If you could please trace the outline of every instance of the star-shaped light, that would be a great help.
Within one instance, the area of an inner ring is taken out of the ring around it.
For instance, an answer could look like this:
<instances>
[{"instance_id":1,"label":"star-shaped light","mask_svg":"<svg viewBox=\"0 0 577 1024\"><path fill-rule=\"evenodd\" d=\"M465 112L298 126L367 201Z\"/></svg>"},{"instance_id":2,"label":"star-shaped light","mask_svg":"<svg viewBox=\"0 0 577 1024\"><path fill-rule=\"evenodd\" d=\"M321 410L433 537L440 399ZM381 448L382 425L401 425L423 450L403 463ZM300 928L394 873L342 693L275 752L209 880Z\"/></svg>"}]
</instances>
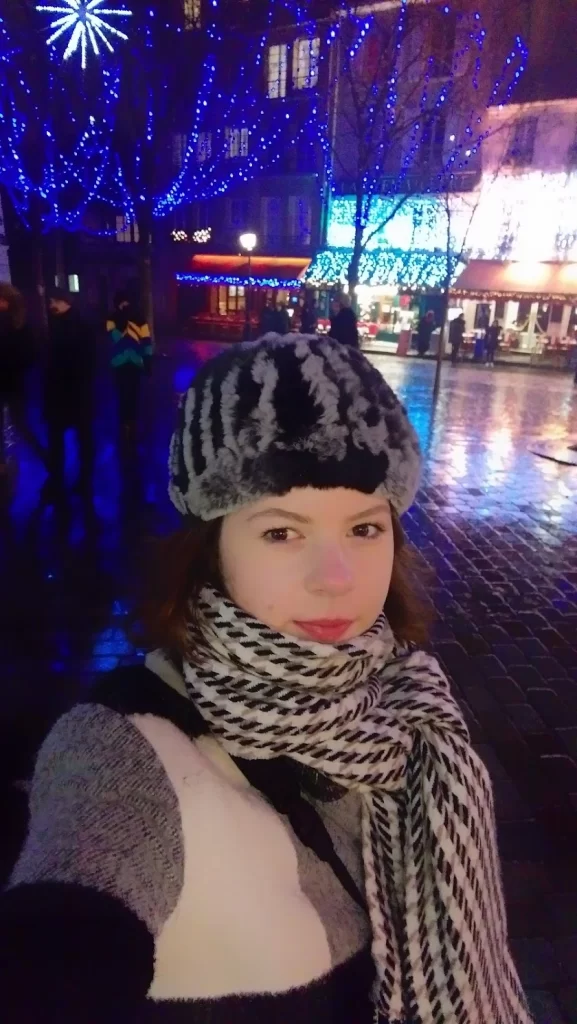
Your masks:
<instances>
[{"instance_id":1,"label":"star-shaped light","mask_svg":"<svg viewBox=\"0 0 577 1024\"><path fill-rule=\"evenodd\" d=\"M47 45L51 45L66 32L71 33L63 56L66 61L80 48L82 68L86 67L87 52L90 45L94 55L99 56L102 43L112 53L114 49L109 36L126 41L129 37L109 22L109 18L127 18L133 14L129 9L114 9L101 6L107 0L64 0L60 5L36 5L38 12L61 15L50 23L50 29L56 29L47 40Z\"/></svg>"}]
</instances>

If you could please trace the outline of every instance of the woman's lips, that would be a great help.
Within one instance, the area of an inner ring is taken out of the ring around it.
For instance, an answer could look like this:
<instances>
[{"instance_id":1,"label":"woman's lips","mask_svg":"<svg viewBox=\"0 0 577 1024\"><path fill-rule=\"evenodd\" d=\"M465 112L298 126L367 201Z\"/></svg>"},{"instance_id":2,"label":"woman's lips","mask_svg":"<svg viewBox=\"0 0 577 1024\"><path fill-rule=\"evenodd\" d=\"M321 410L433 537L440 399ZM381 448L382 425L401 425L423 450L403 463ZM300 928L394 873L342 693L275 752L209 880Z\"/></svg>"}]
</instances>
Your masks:
<instances>
[{"instance_id":1,"label":"woman's lips","mask_svg":"<svg viewBox=\"0 0 577 1024\"><path fill-rule=\"evenodd\" d=\"M335 642L342 638L352 625L354 620L319 620L295 621L296 626L310 638L322 642Z\"/></svg>"}]
</instances>

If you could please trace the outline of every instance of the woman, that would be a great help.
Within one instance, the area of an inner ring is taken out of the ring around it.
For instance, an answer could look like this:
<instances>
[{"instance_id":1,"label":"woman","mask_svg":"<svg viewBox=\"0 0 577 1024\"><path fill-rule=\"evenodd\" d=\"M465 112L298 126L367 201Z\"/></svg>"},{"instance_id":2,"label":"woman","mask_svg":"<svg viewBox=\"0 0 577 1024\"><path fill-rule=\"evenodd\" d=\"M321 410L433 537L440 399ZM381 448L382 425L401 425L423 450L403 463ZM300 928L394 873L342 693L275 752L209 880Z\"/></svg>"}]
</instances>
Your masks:
<instances>
[{"instance_id":1,"label":"woman","mask_svg":"<svg viewBox=\"0 0 577 1024\"><path fill-rule=\"evenodd\" d=\"M47 460L44 451L29 425L26 410L26 380L28 372L34 364L34 341L32 333L26 322L26 311L23 295L8 283L0 282L0 475L7 471L4 430L6 412L14 429L45 465Z\"/></svg>"},{"instance_id":2,"label":"woman","mask_svg":"<svg viewBox=\"0 0 577 1024\"><path fill-rule=\"evenodd\" d=\"M421 465L416 436L399 401L365 357L333 340L293 336L233 348L205 365L186 394L170 450L170 493L184 523L163 554L166 590L158 590L148 616L162 645L141 668L119 670L55 725L40 754L32 787L30 834L1 907L3 967L0 979L3 1020L243 1022L250 1024L390 1024L525 1024L530 1019L508 950L488 774L469 745L466 727L437 663L407 643L423 631L413 616L400 516L414 500Z\"/></svg>"},{"instance_id":3,"label":"woman","mask_svg":"<svg viewBox=\"0 0 577 1024\"><path fill-rule=\"evenodd\" d=\"M125 434L132 438L136 437L136 430L138 419L142 378L144 374L150 374L152 355L152 343L148 324L131 302L127 294L120 292L115 298L115 307L113 315L107 322L107 330L112 343L111 364L115 372L118 395L120 424Z\"/></svg>"}]
</instances>

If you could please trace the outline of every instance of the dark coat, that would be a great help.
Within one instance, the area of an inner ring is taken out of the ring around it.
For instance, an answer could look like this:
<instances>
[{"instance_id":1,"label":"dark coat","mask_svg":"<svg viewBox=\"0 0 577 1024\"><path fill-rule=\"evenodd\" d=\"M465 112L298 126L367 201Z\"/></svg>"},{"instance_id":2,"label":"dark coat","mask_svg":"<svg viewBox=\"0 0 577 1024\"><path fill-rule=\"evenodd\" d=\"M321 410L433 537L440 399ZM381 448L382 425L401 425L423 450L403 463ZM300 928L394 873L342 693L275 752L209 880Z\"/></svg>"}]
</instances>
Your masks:
<instances>
[{"instance_id":1,"label":"dark coat","mask_svg":"<svg viewBox=\"0 0 577 1024\"><path fill-rule=\"evenodd\" d=\"M51 314L49 321L49 342L48 357L45 376L45 413L48 419L58 418L73 419L80 415L88 415L92 397L93 382L96 368L96 336L92 326L72 307L67 312L60 314Z\"/></svg>"},{"instance_id":2,"label":"dark coat","mask_svg":"<svg viewBox=\"0 0 577 1024\"><path fill-rule=\"evenodd\" d=\"M4 399L21 396L24 390L26 374L33 364L35 359L35 347L33 334L27 325L15 327L10 312L0 313L0 396Z\"/></svg>"},{"instance_id":3,"label":"dark coat","mask_svg":"<svg viewBox=\"0 0 577 1024\"><path fill-rule=\"evenodd\" d=\"M331 317L331 321L330 336L341 343L347 345L358 348L359 346L359 338L356 315L350 307L342 307L337 314Z\"/></svg>"},{"instance_id":4,"label":"dark coat","mask_svg":"<svg viewBox=\"0 0 577 1024\"><path fill-rule=\"evenodd\" d=\"M435 329L435 324L434 320L427 319L427 317L422 317L418 325L417 340L419 352L425 352L429 350L432 335Z\"/></svg>"},{"instance_id":5,"label":"dark coat","mask_svg":"<svg viewBox=\"0 0 577 1024\"><path fill-rule=\"evenodd\" d=\"M499 324L493 324L487 329L485 338L487 349L494 351L497 349L501 337L502 329Z\"/></svg>"},{"instance_id":6,"label":"dark coat","mask_svg":"<svg viewBox=\"0 0 577 1024\"><path fill-rule=\"evenodd\" d=\"M460 345L463 341L465 330L465 321L459 317L457 317L451 322L449 334L449 341L451 346Z\"/></svg>"}]
</instances>

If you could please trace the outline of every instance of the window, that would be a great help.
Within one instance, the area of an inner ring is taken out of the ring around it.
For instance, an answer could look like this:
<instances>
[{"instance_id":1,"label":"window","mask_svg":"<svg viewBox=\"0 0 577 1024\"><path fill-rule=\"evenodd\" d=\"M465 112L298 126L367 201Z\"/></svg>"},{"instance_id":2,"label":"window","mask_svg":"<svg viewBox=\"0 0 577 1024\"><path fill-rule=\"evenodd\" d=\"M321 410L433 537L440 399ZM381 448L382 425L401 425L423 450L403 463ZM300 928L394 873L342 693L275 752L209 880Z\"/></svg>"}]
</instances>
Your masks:
<instances>
[{"instance_id":1,"label":"window","mask_svg":"<svg viewBox=\"0 0 577 1024\"><path fill-rule=\"evenodd\" d=\"M318 84L318 76L320 45L320 39L316 37L311 39L307 37L295 40L293 50L292 71L294 88L298 90L313 88Z\"/></svg>"},{"instance_id":2,"label":"window","mask_svg":"<svg viewBox=\"0 0 577 1024\"><path fill-rule=\"evenodd\" d=\"M289 196L289 237L291 241L305 247L310 247L312 238L312 213L310 201L307 197Z\"/></svg>"},{"instance_id":3,"label":"window","mask_svg":"<svg viewBox=\"0 0 577 1024\"><path fill-rule=\"evenodd\" d=\"M268 51L267 70L267 94L269 98L274 99L285 98L287 89L287 58L288 48L286 44L277 44L269 47Z\"/></svg>"},{"instance_id":4,"label":"window","mask_svg":"<svg viewBox=\"0 0 577 1024\"><path fill-rule=\"evenodd\" d=\"M249 227L250 211L249 201L245 199L231 199L229 208L230 212L230 224L232 228L244 230Z\"/></svg>"},{"instance_id":5,"label":"window","mask_svg":"<svg viewBox=\"0 0 577 1024\"><path fill-rule=\"evenodd\" d=\"M175 170L180 171L183 165L187 148L187 135L183 133L175 133L172 138L172 157Z\"/></svg>"},{"instance_id":6,"label":"window","mask_svg":"<svg viewBox=\"0 0 577 1024\"><path fill-rule=\"evenodd\" d=\"M210 159L212 152L212 136L210 132L200 132L197 139L196 148L197 162L204 162Z\"/></svg>"},{"instance_id":7,"label":"window","mask_svg":"<svg viewBox=\"0 0 577 1024\"><path fill-rule=\"evenodd\" d=\"M508 163L519 167L531 165L533 161L534 149L537 130L537 117L527 117L520 120L515 124L510 141L506 159Z\"/></svg>"},{"instance_id":8,"label":"window","mask_svg":"<svg viewBox=\"0 0 577 1024\"><path fill-rule=\"evenodd\" d=\"M218 286L218 309L219 315L225 316L231 313L244 311L245 307L245 290L244 286Z\"/></svg>"},{"instance_id":9,"label":"window","mask_svg":"<svg viewBox=\"0 0 577 1024\"><path fill-rule=\"evenodd\" d=\"M248 128L225 128L225 154L226 158L231 158L244 157L248 155L249 145L249 132Z\"/></svg>"},{"instance_id":10,"label":"window","mask_svg":"<svg viewBox=\"0 0 577 1024\"><path fill-rule=\"evenodd\" d=\"M202 0L183 0L183 5L184 27L186 31L197 29L201 27L201 6Z\"/></svg>"},{"instance_id":11,"label":"window","mask_svg":"<svg viewBox=\"0 0 577 1024\"><path fill-rule=\"evenodd\" d=\"M446 116L443 114L439 114L428 119L425 123L422 132L419 154L419 160L422 167L437 170L442 163L443 159L444 144L446 128Z\"/></svg>"},{"instance_id":12,"label":"window","mask_svg":"<svg viewBox=\"0 0 577 1024\"><path fill-rule=\"evenodd\" d=\"M429 63L431 77L438 78L450 76L453 69L453 65L456 37L456 17L454 13L438 10L432 15L431 32L430 59Z\"/></svg>"},{"instance_id":13,"label":"window","mask_svg":"<svg viewBox=\"0 0 577 1024\"><path fill-rule=\"evenodd\" d=\"M138 224L135 222L127 222L125 216L121 215L116 215L116 238L118 242L127 243L137 243L139 240L139 233Z\"/></svg>"},{"instance_id":14,"label":"window","mask_svg":"<svg viewBox=\"0 0 577 1024\"><path fill-rule=\"evenodd\" d=\"M273 248L279 245L281 240L282 206L280 198L272 196L261 197L261 228L265 244Z\"/></svg>"}]
</instances>

